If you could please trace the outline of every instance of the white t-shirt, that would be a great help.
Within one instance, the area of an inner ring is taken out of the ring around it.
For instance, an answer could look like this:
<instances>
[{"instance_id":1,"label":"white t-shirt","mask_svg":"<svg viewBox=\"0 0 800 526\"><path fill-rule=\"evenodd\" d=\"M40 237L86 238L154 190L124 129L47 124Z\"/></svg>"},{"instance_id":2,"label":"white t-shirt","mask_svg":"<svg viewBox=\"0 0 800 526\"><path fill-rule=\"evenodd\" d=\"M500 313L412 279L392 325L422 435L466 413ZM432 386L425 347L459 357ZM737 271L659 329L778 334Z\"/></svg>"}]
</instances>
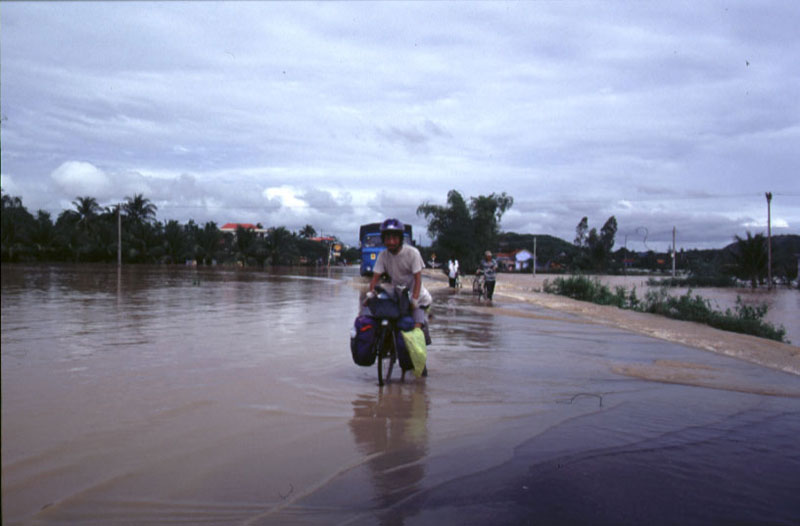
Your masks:
<instances>
[{"instance_id":1,"label":"white t-shirt","mask_svg":"<svg viewBox=\"0 0 800 526\"><path fill-rule=\"evenodd\" d=\"M459 264L457 260L450 260L449 263L449 277L453 279L455 279L456 278L459 271Z\"/></svg>"},{"instance_id":2,"label":"white t-shirt","mask_svg":"<svg viewBox=\"0 0 800 526\"><path fill-rule=\"evenodd\" d=\"M414 279L414 275L419 272L424 268L423 260L418 249L412 246L404 244L395 256L388 250L384 250L379 254L373 270L374 273L381 274L385 272L390 276L392 284L396 286L406 286L413 295ZM418 303L421 306L429 306L432 302L432 297L425 287L421 285Z\"/></svg>"}]
</instances>

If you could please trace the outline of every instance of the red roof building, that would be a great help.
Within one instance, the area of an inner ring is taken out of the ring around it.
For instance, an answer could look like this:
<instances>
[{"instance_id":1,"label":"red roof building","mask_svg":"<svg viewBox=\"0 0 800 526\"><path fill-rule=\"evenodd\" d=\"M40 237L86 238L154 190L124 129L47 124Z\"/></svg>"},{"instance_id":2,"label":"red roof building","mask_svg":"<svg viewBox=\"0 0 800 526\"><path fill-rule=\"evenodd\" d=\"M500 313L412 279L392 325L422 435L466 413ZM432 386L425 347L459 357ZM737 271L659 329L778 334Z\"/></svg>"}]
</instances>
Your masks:
<instances>
[{"instance_id":1,"label":"red roof building","mask_svg":"<svg viewBox=\"0 0 800 526\"><path fill-rule=\"evenodd\" d=\"M230 232L235 234L238 227L240 227L246 230L252 230L258 233L265 233L268 231L266 229L260 228L257 225L249 223L225 223L220 229L220 231L225 232Z\"/></svg>"}]
</instances>

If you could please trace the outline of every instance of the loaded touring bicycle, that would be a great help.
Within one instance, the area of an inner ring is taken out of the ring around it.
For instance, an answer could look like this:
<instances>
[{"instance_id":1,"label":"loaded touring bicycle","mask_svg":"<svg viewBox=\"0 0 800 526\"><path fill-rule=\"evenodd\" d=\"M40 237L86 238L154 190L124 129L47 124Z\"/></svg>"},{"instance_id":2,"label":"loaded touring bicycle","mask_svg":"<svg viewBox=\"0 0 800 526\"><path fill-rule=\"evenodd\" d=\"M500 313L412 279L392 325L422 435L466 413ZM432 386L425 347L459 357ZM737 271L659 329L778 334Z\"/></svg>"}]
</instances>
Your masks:
<instances>
[{"instance_id":1,"label":"loaded touring bicycle","mask_svg":"<svg viewBox=\"0 0 800 526\"><path fill-rule=\"evenodd\" d=\"M410 351L403 334L414 330L414 321L410 314L410 306L408 291L405 287L384 288L379 286L375 289L376 295L369 299L361 315L357 317L351 333L351 353L355 364L363 366L371 366L377 362L378 383L382 387L389 379L397 362L402 370L401 381L405 379L405 372L415 369L415 359L418 366L421 359L423 369L425 360L424 351L421 357L414 347Z\"/></svg>"}]
</instances>

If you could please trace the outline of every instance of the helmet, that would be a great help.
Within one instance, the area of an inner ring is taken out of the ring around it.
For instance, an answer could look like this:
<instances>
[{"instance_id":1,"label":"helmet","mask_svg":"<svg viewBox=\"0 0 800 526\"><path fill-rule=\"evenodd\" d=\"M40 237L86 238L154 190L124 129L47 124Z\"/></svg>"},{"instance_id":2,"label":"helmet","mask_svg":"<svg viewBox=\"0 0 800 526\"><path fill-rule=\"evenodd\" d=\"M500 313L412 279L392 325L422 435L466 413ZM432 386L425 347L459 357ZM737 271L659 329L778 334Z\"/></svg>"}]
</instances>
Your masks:
<instances>
[{"instance_id":1,"label":"helmet","mask_svg":"<svg viewBox=\"0 0 800 526\"><path fill-rule=\"evenodd\" d=\"M492 257L492 252L488 250L483 254L488 257Z\"/></svg>"},{"instance_id":2,"label":"helmet","mask_svg":"<svg viewBox=\"0 0 800 526\"><path fill-rule=\"evenodd\" d=\"M393 218L389 218L382 223L380 227L381 239L384 240L385 234L392 232L396 232L400 234L402 243L405 228L403 223L397 219Z\"/></svg>"}]
</instances>

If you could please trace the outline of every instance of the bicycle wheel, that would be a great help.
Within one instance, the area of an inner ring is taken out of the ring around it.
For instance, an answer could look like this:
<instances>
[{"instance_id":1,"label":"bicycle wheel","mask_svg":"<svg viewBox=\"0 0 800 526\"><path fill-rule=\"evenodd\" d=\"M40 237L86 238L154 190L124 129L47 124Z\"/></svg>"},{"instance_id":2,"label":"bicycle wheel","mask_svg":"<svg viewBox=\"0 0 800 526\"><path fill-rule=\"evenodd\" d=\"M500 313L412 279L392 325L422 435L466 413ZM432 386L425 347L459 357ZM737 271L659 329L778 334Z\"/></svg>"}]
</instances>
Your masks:
<instances>
[{"instance_id":1,"label":"bicycle wheel","mask_svg":"<svg viewBox=\"0 0 800 526\"><path fill-rule=\"evenodd\" d=\"M478 295L482 294L481 293L481 283L479 279L480 278L477 278L473 279L473 294Z\"/></svg>"},{"instance_id":2,"label":"bicycle wheel","mask_svg":"<svg viewBox=\"0 0 800 526\"><path fill-rule=\"evenodd\" d=\"M486 297L486 284L485 279L480 278L477 285L478 293L478 300L481 301Z\"/></svg>"},{"instance_id":3,"label":"bicycle wheel","mask_svg":"<svg viewBox=\"0 0 800 526\"><path fill-rule=\"evenodd\" d=\"M385 326L381 330L378 340L377 349L378 374L379 386L382 386L389 381L394 363L396 359L396 355L393 330Z\"/></svg>"}]
</instances>

